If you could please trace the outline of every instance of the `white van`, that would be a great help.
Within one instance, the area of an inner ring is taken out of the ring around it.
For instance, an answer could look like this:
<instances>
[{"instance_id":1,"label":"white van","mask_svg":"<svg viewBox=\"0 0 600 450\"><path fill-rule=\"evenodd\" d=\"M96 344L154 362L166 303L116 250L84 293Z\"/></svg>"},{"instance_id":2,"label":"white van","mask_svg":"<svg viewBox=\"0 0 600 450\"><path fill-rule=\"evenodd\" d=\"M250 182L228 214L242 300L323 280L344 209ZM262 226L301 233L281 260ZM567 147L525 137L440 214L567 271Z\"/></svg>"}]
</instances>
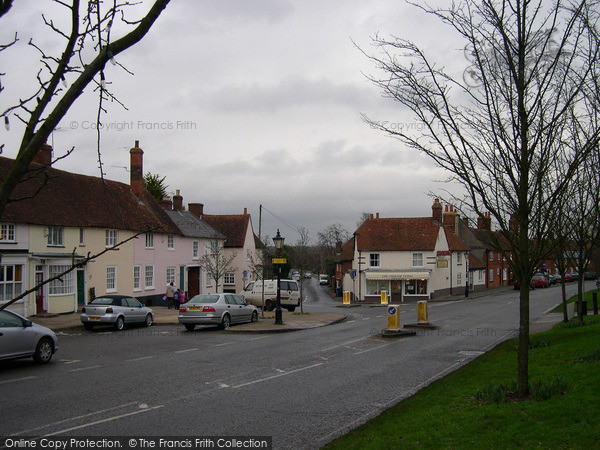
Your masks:
<instances>
[{"instance_id":1,"label":"white van","mask_svg":"<svg viewBox=\"0 0 600 450\"><path fill-rule=\"evenodd\" d=\"M239 295L243 295L245 300L256 307L261 308L263 304L263 283L265 287L264 300L265 310L270 311L274 310L276 306L277 292L277 279L269 280L250 282ZM280 282L280 290L281 306L292 313L300 304L300 299L298 283L295 280L283 279Z\"/></svg>"},{"instance_id":2,"label":"white van","mask_svg":"<svg viewBox=\"0 0 600 450\"><path fill-rule=\"evenodd\" d=\"M319 277L319 284L322 285L328 285L329 283L329 279L328 275L324 274L320 274Z\"/></svg>"}]
</instances>

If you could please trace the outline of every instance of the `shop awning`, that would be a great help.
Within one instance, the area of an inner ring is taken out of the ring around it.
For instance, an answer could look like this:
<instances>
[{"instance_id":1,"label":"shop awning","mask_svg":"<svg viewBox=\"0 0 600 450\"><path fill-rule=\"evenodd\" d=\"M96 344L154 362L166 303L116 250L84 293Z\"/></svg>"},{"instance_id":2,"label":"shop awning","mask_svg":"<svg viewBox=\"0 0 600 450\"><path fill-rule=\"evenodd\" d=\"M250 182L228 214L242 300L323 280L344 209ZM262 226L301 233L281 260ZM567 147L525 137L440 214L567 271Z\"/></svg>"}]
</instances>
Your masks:
<instances>
[{"instance_id":1,"label":"shop awning","mask_svg":"<svg viewBox=\"0 0 600 450\"><path fill-rule=\"evenodd\" d=\"M421 271L365 271L365 275L367 280L397 280L420 279L428 279L431 272Z\"/></svg>"}]
</instances>

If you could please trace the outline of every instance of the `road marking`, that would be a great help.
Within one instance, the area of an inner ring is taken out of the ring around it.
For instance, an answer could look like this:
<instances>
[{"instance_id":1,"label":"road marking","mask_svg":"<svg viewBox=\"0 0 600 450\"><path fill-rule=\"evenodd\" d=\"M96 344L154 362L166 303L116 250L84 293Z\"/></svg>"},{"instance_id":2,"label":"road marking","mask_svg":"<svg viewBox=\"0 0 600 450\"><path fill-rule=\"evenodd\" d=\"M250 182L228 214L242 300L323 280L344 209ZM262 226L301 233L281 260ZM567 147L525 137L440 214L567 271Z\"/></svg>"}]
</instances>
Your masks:
<instances>
[{"instance_id":1,"label":"road marking","mask_svg":"<svg viewBox=\"0 0 600 450\"><path fill-rule=\"evenodd\" d=\"M103 367L103 365L94 365L96 366L91 366L75 369L70 370L70 372L75 372L79 371L90 370Z\"/></svg>"},{"instance_id":2,"label":"road marking","mask_svg":"<svg viewBox=\"0 0 600 450\"><path fill-rule=\"evenodd\" d=\"M277 367L275 370L280 373L285 373L286 371L281 369L277 369Z\"/></svg>"},{"instance_id":3,"label":"road marking","mask_svg":"<svg viewBox=\"0 0 600 450\"><path fill-rule=\"evenodd\" d=\"M123 414L96 421L65 429L53 432L40 437L35 439L57 435L70 432L76 430L103 423L116 420L127 417L147 412L158 409L164 407L164 405L159 405L150 408L142 409L128 413Z\"/></svg>"},{"instance_id":4,"label":"road marking","mask_svg":"<svg viewBox=\"0 0 600 450\"><path fill-rule=\"evenodd\" d=\"M0 381L0 384L5 384L13 382L23 381L25 380L37 378L36 376L27 376L29 377L25 377L14 379Z\"/></svg>"},{"instance_id":5,"label":"road marking","mask_svg":"<svg viewBox=\"0 0 600 450\"><path fill-rule=\"evenodd\" d=\"M305 367L293 370L268 377L233 386L230 388L235 389L255 384L267 381L284 376L303 371L320 366L325 363L317 363L310 366Z\"/></svg>"},{"instance_id":6,"label":"road marking","mask_svg":"<svg viewBox=\"0 0 600 450\"><path fill-rule=\"evenodd\" d=\"M139 357L127 360L129 362L133 362L138 361L155 358L157 356L150 355L152 356L147 356Z\"/></svg>"},{"instance_id":7,"label":"road marking","mask_svg":"<svg viewBox=\"0 0 600 450\"><path fill-rule=\"evenodd\" d=\"M234 344L234 342L225 342L227 343L216 344L215 347L225 346Z\"/></svg>"},{"instance_id":8,"label":"road marking","mask_svg":"<svg viewBox=\"0 0 600 450\"><path fill-rule=\"evenodd\" d=\"M362 341L366 339L367 338L361 338L357 339L350 341L331 347L322 350L322 352L323 352L335 349L341 347L345 347L353 343Z\"/></svg>"},{"instance_id":9,"label":"road marking","mask_svg":"<svg viewBox=\"0 0 600 450\"><path fill-rule=\"evenodd\" d=\"M351 321L346 321L346 323L353 323L357 320L349 320Z\"/></svg>"},{"instance_id":10,"label":"road marking","mask_svg":"<svg viewBox=\"0 0 600 450\"><path fill-rule=\"evenodd\" d=\"M83 415L73 417L55 422L30 429L21 431L17 433L11 435L11 437L18 436L22 436L27 434L44 428L53 427L60 424L65 422L78 420L84 418L104 413L110 411L127 407L137 403L138 402L132 402L126 404L102 410L97 411Z\"/></svg>"},{"instance_id":11,"label":"road marking","mask_svg":"<svg viewBox=\"0 0 600 450\"><path fill-rule=\"evenodd\" d=\"M372 318L363 318L360 320L364 321L369 320Z\"/></svg>"},{"instance_id":12,"label":"road marking","mask_svg":"<svg viewBox=\"0 0 600 450\"><path fill-rule=\"evenodd\" d=\"M199 348L194 348L190 349L180 350L173 352L175 353L179 353L177 354L183 353L195 351L199 350Z\"/></svg>"},{"instance_id":13,"label":"road marking","mask_svg":"<svg viewBox=\"0 0 600 450\"><path fill-rule=\"evenodd\" d=\"M269 338L271 336L267 335L266 336L262 336L249 339L251 341L263 339Z\"/></svg>"},{"instance_id":14,"label":"road marking","mask_svg":"<svg viewBox=\"0 0 600 450\"><path fill-rule=\"evenodd\" d=\"M227 388L230 386L224 383L219 383L219 386L222 388Z\"/></svg>"},{"instance_id":15,"label":"road marking","mask_svg":"<svg viewBox=\"0 0 600 450\"><path fill-rule=\"evenodd\" d=\"M473 356L479 356L485 353L484 351L478 351L472 350L474 351L470 351L466 350L468 351L459 351L459 355L464 356L470 357Z\"/></svg>"},{"instance_id":16,"label":"road marking","mask_svg":"<svg viewBox=\"0 0 600 450\"><path fill-rule=\"evenodd\" d=\"M354 353L356 355L357 355L375 350L391 345L393 343L388 343L375 347L374 347L370 349L365 350Z\"/></svg>"},{"instance_id":17,"label":"road marking","mask_svg":"<svg viewBox=\"0 0 600 450\"><path fill-rule=\"evenodd\" d=\"M76 360L60 359L62 360L58 360L64 363L65 364L71 364L79 362L81 362L81 360Z\"/></svg>"}]
</instances>

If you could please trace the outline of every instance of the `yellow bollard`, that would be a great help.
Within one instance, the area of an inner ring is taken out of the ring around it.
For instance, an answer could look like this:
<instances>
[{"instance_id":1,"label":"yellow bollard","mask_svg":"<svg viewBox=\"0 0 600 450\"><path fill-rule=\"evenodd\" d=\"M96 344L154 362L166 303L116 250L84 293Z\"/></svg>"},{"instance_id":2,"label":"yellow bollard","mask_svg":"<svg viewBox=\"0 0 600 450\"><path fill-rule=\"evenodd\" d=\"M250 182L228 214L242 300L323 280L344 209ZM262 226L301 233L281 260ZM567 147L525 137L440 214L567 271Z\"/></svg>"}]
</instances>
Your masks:
<instances>
[{"instance_id":1,"label":"yellow bollard","mask_svg":"<svg viewBox=\"0 0 600 450\"><path fill-rule=\"evenodd\" d=\"M343 294L343 304L348 305L351 303L350 298L350 293L349 291L345 291Z\"/></svg>"},{"instance_id":2,"label":"yellow bollard","mask_svg":"<svg viewBox=\"0 0 600 450\"><path fill-rule=\"evenodd\" d=\"M381 304L383 305L387 305L388 303L387 291L381 291Z\"/></svg>"},{"instance_id":3,"label":"yellow bollard","mask_svg":"<svg viewBox=\"0 0 600 450\"><path fill-rule=\"evenodd\" d=\"M428 312L427 301L418 301L418 323L428 323Z\"/></svg>"},{"instance_id":4,"label":"yellow bollard","mask_svg":"<svg viewBox=\"0 0 600 450\"><path fill-rule=\"evenodd\" d=\"M397 305L389 305L387 309L388 311L388 324L387 331L397 331L400 329L399 310Z\"/></svg>"}]
</instances>

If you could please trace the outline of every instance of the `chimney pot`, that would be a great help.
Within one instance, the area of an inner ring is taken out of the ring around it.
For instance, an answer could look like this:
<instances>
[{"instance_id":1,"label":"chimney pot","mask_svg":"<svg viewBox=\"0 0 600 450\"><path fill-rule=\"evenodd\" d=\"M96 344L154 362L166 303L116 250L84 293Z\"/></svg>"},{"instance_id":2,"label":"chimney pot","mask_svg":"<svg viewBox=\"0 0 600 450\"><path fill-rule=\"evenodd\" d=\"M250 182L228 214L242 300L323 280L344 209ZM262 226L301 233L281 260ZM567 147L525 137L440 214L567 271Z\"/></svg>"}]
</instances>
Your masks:
<instances>
[{"instance_id":1,"label":"chimney pot","mask_svg":"<svg viewBox=\"0 0 600 450\"><path fill-rule=\"evenodd\" d=\"M139 141L135 140L135 147L130 149L130 187L132 191L136 196L141 197L143 189L143 151L139 147Z\"/></svg>"},{"instance_id":2,"label":"chimney pot","mask_svg":"<svg viewBox=\"0 0 600 450\"><path fill-rule=\"evenodd\" d=\"M32 161L40 164L49 166L52 162L52 154L53 148L49 144L45 143L40 147L40 149Z\"/></svg>"},{"instance_id":3,"label":"chimney pot","mask_svg":"<svg viewBox=\"0 0 600 450\"><path fill-rule=\"evenodd\" d=\"M247 215L247 209L245 206L243 214L246 215Z\"/></svg>"},{"instance_id":4,"label":"chimney pot","mask_svg":"<svg viewBox=\"0 0 600 450\"><path fill-rule=\"evenodd\" d=\"M173 197L173 210L176 211L182 211L183 209L183 198L180 194L180 190L176 190L176 194Z\"/></svg>"},{"instance_id":5,"label":"chimney pot","mask_svg":"<svg viewBox=\"0 0 600 450\"><path fill-rule=\"evenodd\" d=\"M380 214L378 213L376 213L376 219L379 219L380 218Z\"/></svg>"}]
</instances>

